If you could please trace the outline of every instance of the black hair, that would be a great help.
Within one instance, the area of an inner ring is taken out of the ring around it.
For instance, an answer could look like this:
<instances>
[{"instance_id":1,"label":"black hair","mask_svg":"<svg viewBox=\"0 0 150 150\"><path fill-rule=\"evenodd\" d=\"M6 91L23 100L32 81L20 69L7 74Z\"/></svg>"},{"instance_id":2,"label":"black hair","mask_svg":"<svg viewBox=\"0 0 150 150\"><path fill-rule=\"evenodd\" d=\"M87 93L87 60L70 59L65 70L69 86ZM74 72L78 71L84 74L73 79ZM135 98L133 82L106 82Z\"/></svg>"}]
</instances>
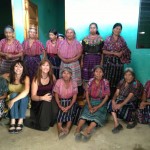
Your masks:
<instances>
[{"instance_id":1,"label":"black hair","mask_svg":"<svg viewBox=\"0 0 150 150\"><path fill-rule=\"evenodd\" d=\"M53 28L49 30L49 33L52 33L57 36L58 34L57 30Z\"/></svg>"},{"instance_id":2,"label":"black hair","mask_svg":"<svg viewBox=\"0 0 150 150\"><path fill-rule=\"evenodd\" d=\"M12 31L13 33L15 31L13 27L9 25L8 25L4 28L4 32L7 28L10 28Z\"/></svg>"},{"instance_id":3,"label":"black hair","mask_svg":"<svg viewBox=\"0 0 150 150\"><path fill-rule=\"evenodd\" d=\"M100 34L98 30L98 25L94 22L92 22L89 26L90 29L91 25L95 25L97 30L96 33L98 36Z\"/></svg>"},{"instance_id":4,"label":"black hair","mask_svg":"<svg viewBox=\"0 0 150 150\"><path fill-rule=\"evenodd\" d=\"M58 36L59 37L65 38L65 36L64 35L59 33Z\"/></svg>"},{"instance_id":5,"label":"black hair","mask_svg":"<svg viewBox=\"0 0 150 150\"><path fill-rule=\"evenodd\" d=\"M121 31L122 29L122 24L120 23L115 23L113 27L113 29L117 27L117 26L121 27Z\"/></svg>"},{"instance_id":6,"label":"black hair","mask_svg":"<svg viewBox=\"0 0 150 150\"><path fill-rule=\"evenodd\" d=\"M14 62L13 63L10 68L10 82L12 85L15 81L15 75L14 68L16 64L20 64L23 68L23 72L20 79L20 83L24 83L25 77L28 75L27 72L26 68L23 62L24 61L18 60Z\"/></svg>"},{"instance_id":7,"label":"black hair","mask_svg":"<svg viewBox=\"0 0 150 150\"><path fill-rule=\"evenodd\" d=\"M102 66L100 65L96 65L94 68L93 72L97 71L95 70L97 69L101 69L104 73L104 70Z\"/></svg>"}]
</instances>

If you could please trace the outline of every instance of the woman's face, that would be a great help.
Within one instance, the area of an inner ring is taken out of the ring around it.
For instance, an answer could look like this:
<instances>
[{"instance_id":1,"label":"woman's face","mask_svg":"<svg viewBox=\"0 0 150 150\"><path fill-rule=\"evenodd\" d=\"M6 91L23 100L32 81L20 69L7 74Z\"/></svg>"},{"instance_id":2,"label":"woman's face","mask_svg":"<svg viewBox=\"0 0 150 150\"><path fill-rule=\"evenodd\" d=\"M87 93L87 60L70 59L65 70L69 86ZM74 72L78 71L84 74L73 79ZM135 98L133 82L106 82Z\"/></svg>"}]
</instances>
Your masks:
<instances>
[{"instance_id":1,"label":"woman's face","mask_svg":"<svg viewBox=\"0 0 150 150\"><path fill-rule=\"evenodd\" d=\"M132 82L134 78L134 77L131 72L126 72L124 76L125 81L128 83Z\"/></svg>"},{"instance_id":2,"label":"woman's face","mask_svg":"<svg viewBox=\"0 0 150 150\"><path fill-rule=\"evenodd\" d=\"M69 81L71 78L72 74L71 73L67 71L63 71L62 76L62 77L65 81Z\"/></svg>"},{"instance_id":3,"label":"woman's face","mask_svg":"<svg viewBox=\"0 0 150 150\"><path fill-rule=\"evenodd\" d=\"M23 71L23 66L19 63L17 63L14 67L14 71L16 75L22 75Z\"/></svg>"},{"instance_id":4,"label":"woman's face","mask_svg":"<svg viewBox=\"0 0 150 150\"><path fill-rule=\"evenodd\" d=\"M96 34L97 29L95 24L92 24L90 27L90 33L92 34Z\"/></svg>"},{"instance_id":5,"label":"woman's face","mask_svg":"<svg viewBox=\"0 0 150 150\"><path fill-rule=\"evenodd\" d=\"M60 36L58 38L61 42L62 40L63 42L64 38Z\"/></svg>"},{"instance_id":6,"label":"woman's face","mask_svg":"<svg viewBox=\"0 0 150 150\"><path fill-rule=\"evenodd\" d=\"M29 32L29 38L34 39L36 38L36 30L34 29L30 29Z\"/></svg>"},{"instance_id":7,"label":"woman's face","mask_svg":"<svg viewBox=\"0 0 150 150\"><path fill-rule=\"evenodd\" d=\"M55 35L55 34L50 32L49 34L49 38L52 40L56 40L57 39L57 35Z\"/></svg>"},{"instance_id":8,"label":"woman's face","mask_svg":"<svg viewBox=\"0 0 150 150\"><path fill-rule=\"evenodd\" d=\"M66 38L69 40L73 40L75 37L74 31L70 29L69 28L66 32Z\"/></svg>"},{"instance_id":9,"label":"woman's face","mask_svg":"<svg viewBox=\"0 0 150 150\"><path fill-rule=\"evenodd\" d=\"M103 75L103 73L102 69L98 68L97 68L94 73L94 77L98 80L102 79Z\"/></svg>"},{"instance_id":10,"label":"woman's face","mask_svg":"<svg viewBox=\"0 0 150 150\"><path fill-rule=\"evenodd\" d=\"M4 33L6 38L6 39L10 40L13 39L14 35L14 32L10 30L8 30L6 29Z\"/></svg>"},{"instance_id":11,"label":"woman's face","mask_svg":"<svg viewBox=\"0 0 150 150\"><path fill-rule=\"evenodd\" d=\"M113 29L113 34L117 36L119 36L121 32L121 30L122 30L120 26L118 26Z\"/></svg>"},{"instance_id":12,"label":"woman's face","mask_svg":"<svg viewBox=\"0 0 150 150\"><path fill-rule=\"evenodd\" d=\"M41 66L42 73L46 73L47 74L50 70L50 66L48 62L46 62L42 65Z\"/></svg>"}]
</instances>

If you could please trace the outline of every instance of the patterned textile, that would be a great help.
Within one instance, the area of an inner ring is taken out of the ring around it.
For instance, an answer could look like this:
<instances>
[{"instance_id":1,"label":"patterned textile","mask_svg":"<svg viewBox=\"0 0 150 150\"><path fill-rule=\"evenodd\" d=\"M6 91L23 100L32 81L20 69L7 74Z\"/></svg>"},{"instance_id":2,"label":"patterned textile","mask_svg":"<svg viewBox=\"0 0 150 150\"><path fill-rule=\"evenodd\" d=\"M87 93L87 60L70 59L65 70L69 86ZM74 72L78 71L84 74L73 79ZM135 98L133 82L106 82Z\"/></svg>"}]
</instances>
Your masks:
<instances>
[{"instance_id":1,"label":"patterned textile","mask_svg":"<svg viewBox=\"0 0 150 150\"><path fill-rule=\"evenodd\" d=\"M15 55L18 54L23 51L23 49L20 43L15 38L11 44L9 44L7 43L7 39L2 39L0 42L0 51L4 53ZM14 61L18 60L20 58L17 58L6 60L6 58L2 57L0 65L0 74L9 73L10 71L10 67Z\"/></svg>"},{"instance_id":2,"label":"patterned textile","mask_svg":"<svg viewBox=\"0 0 150 150\"><path fill-rule=\"evenodd\" d=\"M57 120L57 122L62 122L63 123L64 122L73 121L75 108L75 104L67 111L69 112L64 112L61 110L59 110ZM70 99L61 99L60 102L63 107L66 107L70 105L72 98L68 98Z\"/></svg>"},{"instance_id":3,"label":"patterned textile","mask_svg":"<svg viewBox=\"0 0 150 150\"><path fill-rule=\"evenodd\" d=\"M99 82L99 84L96 83L94 78L92 78L91 80L90 78L87 89L90 96L91 97L96 100L97 98L97 100L102 99L107 95L110 95L110 91L109 84L108 80L104 79L101 79Z\"/></svg>"},{"instance_id":4,"label":"patterned textile","mask_svg":"<svg viewBox=\"0 0 150 150\"><path fill-rule=\"evenodd\" d=\"M101 37L97 35L93 40L90 35L86 37L82 40L83 52L84 56L83 57L83 62L82 77L85 82L86 82L91 78L93 77L93 69L95 65L100 65L101 59L102 48L104 43L102 38Z\"/></svg>"},{"instance_id":5,"label":"patterned textile","mask_svg":"<svg viewBox=\"0 0 150 150\"><path fill-rule=\"evenodd\" d=\"M1 77L0 78L0 96L2 96L6 93L8 92L8 88L6 80ZM0 118L3 117L4 113L5 103L5 99L1 99L0 102Z\"/></svg>"},{"instance_id":6,"label":"patterned textile","mask_svg":"<svg viewBox=\"0 0 150 150\"><path fill-rule=\"evenodd\" d=\"M91 111L90 113L87 103L84 107L80 117L79 118L79 119L83 119L91 122L95 122L98 126L104 126L105 122L106 124L107 118L107 108L106 104L105 104L94 113L91 113ZM103 101L101 100L96 100L91 98L90 102L93 107L98 105Z\"/></svg>"},{"instance_id":7,"label":"patterned textile","mask_svg":"<svg viewBox=\"0 0 150 150\"><path fill-rule=\"evenodd\" d=\"M125 41L124 40L120 35L118 39L115 43L112 36L109 36L105 41L104 43L103 50L105 50L113 52L118 52L122 51L123 53L124 54L120 58L116 56L110 55L104 55L103 65L104 69L104 74L105 78L109 80L110 84L110 87L116 87L119 82L123 77L123 68L125 63L130 63L130 61L131 53L127 46Z\"/></svg>"},{"instance_id":8,"label":"patterned textile","mask_svg":"<svg viewBox=\"0 0 150 150\"><path fill-rule=\"evenodd\" d=\"M82 50L82 46L81 45L78 41L74 39L70 45L66 39L62 41L59 45L58 50L58 54L62 57L66 59L73 58L77 56Z\"/></svg>"},{"instance_id":9,"label":"patterned textile","mask_svg":"<svg viewBox=\"0 0 150 150\"><path fill-rule=\"evenodd\" d=\"M40 56L36 55L38 56L27 56L27 54L24 58L24 62L26 66L28 73L28 74L30 78L30 82L32 83L33 78L35 75L37 71L40 61L41 61Z\"/></svg>"},{"instance_id":10,"label":"patterned textile","mask_svg":"<svg viewBox=\"0 0 150 150\"><path fill-rule=\"evenodd\" d=\"M32 56L41 55L44 49L44 47L42 43L38 40L35 40L31 46L31 48L29 44L29 39L28 39L26 40L22 43L22 44L24 55Z\"/></svg>"},{"instance_id":11,"label":"patterned textile","mask_svg":"<svg viewBox=\"0 0 150 150\"><path fill-rule=\"evenodd\" d=\"M68 67L72 69L72 77L73 81L77 82L77 85L80 86L82 85L81 75L81 71L79 63L79 61L74 61L76 62L68 63L68 64L61 62L60 69L60 79L61 77L61 70L62 72L63 68Z\"/></svg>"},{"instance_id":12,"label":"patterned textile","mask_svg":"<svg viewBox=\"0 0 150 150\"><path fill-rule=\"evenodd\" d=\"M150 105L148 105L143 109L138 109L138 111L137 115L139 123L145 124L149 123L150 125ZM145 85L144 90L146 97L146 101L150 103L150 80L148 81L147 81Z\"/></svg>"},{"instance_id":13,"label":"patterned textile","mask_svg":"<svg viewBox=\"0 0 150 150\"><path fill-rule=\"evenodd\" d=\"M65 83L63 79L58 79L54 87L53 91L57 93L58 93L59 97L65 99L67 99L73 96L73 95L78 93L78 89L77 84L75 81L70 81L70 84L68 88L65 88Z\"/></svg>"},{"instance_id":14,"label":"patterned textile","mask_svg":"<svg viewBox=\"0 0 150 150\"><path fill-rule=\"evenodd\" d=\"M128 86L125 86L125 80L121 80L117 87L117 89L119 89L120 90L119 95L116 100L117 105L118 104L123 102L127 97L130 93L133 93L133 96L128 103L125 104L122 108L117 111L116 110L117 116L118 118L126 120L127 122L134 121L135 119L135 113L138 106L138 101L141 97L143 91L143 87L141 83L139 81L135 80L134 79L131 83L130 82ZM109 101L108 106L108 112L113 112L112 107L112 101Z\"/></svg>"}]
</instances>

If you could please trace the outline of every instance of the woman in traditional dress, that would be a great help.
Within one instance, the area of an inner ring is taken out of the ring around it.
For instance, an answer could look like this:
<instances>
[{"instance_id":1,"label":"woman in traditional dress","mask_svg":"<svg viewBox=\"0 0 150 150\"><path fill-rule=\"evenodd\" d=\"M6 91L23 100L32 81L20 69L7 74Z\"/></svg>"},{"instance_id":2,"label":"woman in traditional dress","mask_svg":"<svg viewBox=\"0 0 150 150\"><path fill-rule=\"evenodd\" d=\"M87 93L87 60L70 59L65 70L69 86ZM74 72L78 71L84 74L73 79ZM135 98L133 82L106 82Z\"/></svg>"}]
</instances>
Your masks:
<instances>
[{"instance_id":1,"label":"woman in traditional dress","mask_svg":"<svg viewBox=\"0 0 150 150\"><path fill-rule=\"evenodd\" d=\"M120 23L116 23L113 27L112 35L106 38L105 42L104 43L103 50L104 58L103 63L105 78L109 80L110 84L111 93L111 97L112 97L116 89L116 87L119 82L123 77L123 74L124 64L130 63L131 52L130 51L128 48L126 43L122 36L120 36L120 34L122 30L122 26Z\"/></svg>"},{"instance_id":2,"label":"woman in traditional dress","mask_svg":"<svg viewBox=\"0 0 150 150\"><path fill-rule=\"evenodd\" d=\"M82 77L85 84L84 85L85 88L86 84L87 82L88 84L89 79L93 77L93 70L96 65L100 65L102 62L102 49L104 42L103 44L103 40L102 38L99 34L98 29L98 27L96 23L91 23L89 26L90 34L87 36L82 40L83 52L83 56L81 62L81 66L83 66L82 73Z\"/></svg>"},{"instance_id":3,"label":"woman in traditional dress","mask_svg":"<svg viewBox=\"0 0 150 150\"><path fill-rule=\"evenodd\" d=\"M55 99L58 105L59 109L57 120L58 132L59 138L68 134L70 130L73 120L74 116L76 112L75 113L76 102L77 95L78 91L77 83L71 79L72 74L72 70L70 68L66 67L62 69L61 75L62 73L62 78L58 80L57 80L56 84L54 88L55 95ZM64 125L63 127L63 123L66 123L65 127Z\"/></svg>"},{"instance_id":4,"label":"woman in traditional dress","mask_svg":"<svg viewBox=\"0 0 150 150\"><path fill-rule=\"evenodd\" d=\"M22 43L24 55L24 62L26 66L30 79L31 83L32 81L32 80L37 70L39 64L41 60L40 56L42 53L44 58L45 56L44 47L42 43L38 40L37 39L37 32L35 27L33 26L32 25L29 29L29 38L27 39Z\"/></svg>"},{"instance_id":5,"label":"woman in traditional dress","mask_svg":"<svg viewBox=\"0 0 150 150\"><path fill-rule=\"evenodd\" d=\"M14 37L14 31L13 27L9 26L6 26L4 30L4 33L6 38L2 39L0 42L0 56L2 59L1 58L0 69L0 74L9 73L10 71L10 67L14 61L15 61L22 57L23 53L23 50L21 45L18 40L17 41Z\"/></svg>"},{"instance_id":6,"label":"woman in traditional dress","mask_svg":"<svg viewBox=\"0 0 150 150\"><path fill-rule=\"evenodd\" d=\"M80 117L79 118L78 126L77 126L75 134L76 138L80 139L82 136L86 138L89 138L91 135L92 130L97 126L102 126L106 123L107 117L107 107L106 103L110 94L109 83L106 79L103 78L104 72L103 74L103 69L100 65L96 65L94 69L94 77L90 79L86 90L86 100L87 102L83 109L83 110ZM87 122L89 122L89 126L85 129L84 130L82 129L83 125Z\"/></svg>"},{"instance_id":7,"label":"woman in traditional dress","mask_svg":"<svg viewBox=\"0 0 150 150\"><path fill-rule=\"evenodd\" d=\"M30 80L28 76L27 77L27 72L25 66L23 62L19 60L17 60L12 64L11 69L9 76L9 83L8 87L9 91L8 99L10 99L8 106L10 110L10 124L9 133L18 133L22 131L23 127L23 120L25 117L26 112L28 104L28 95L30 88Z\"/></svg>"},{"instance_id":8,"label":"woman in traditional dress","mask_svg":"<svg viewBox=\"0 0 150 150\"><path fill-rule=\"evenodd\" d=\"M118 85L115 93L112 100L109 102L108 107L108 112L111 112L114 122L114 127L112 130L113 133L117 133L124 128L123 127L120 123L119 124L118 118L125 120L127 123L127 128L130 129L135 127L137 123L136 122L136 111L138 106L138 102L142 95L143 89L143 87L141 83L135 79L135 75L132 68L126 68L125 72L124 73L124 79L121 80Z\"/></svg>"},{"instance_id":9,"label":"woman in traditional dress","mask_svg":"<svg viewBox=\"0 0 150 150\"><path fill-rule=\"evenodd\" d=\"M32 98L31 105L32 105L31 110L31 114L30 118L25 120L25 126L38 130L44 131L48 130L50 126L52 127L56 121L58 109L56 101L54 100L53 93L53 88L56 81L54 74L53 76L52 66L48 59L43 59L40 63L37 73L33 80L31 90L31 100Z\"/></svg>"},{"instance_id":10,"label":"woman in traditional dress","mask_svg":"<svg viewBox=\"0 0 150 150\"><path fill-rule=\"evenodd\" d=\"M8 88L7 81L2 77L0 77L0 121L4 115L5 101L7 96Z\"/></svg>"},{"instance_id":11,"label":"woman in traditional dress","mask_svg":"<svg viewBox=\"0 0 150 150\"><path fill-rule=\"evenodd\" d=\"M75 39L75 33L74 29L70 28L69 27L66 31L66 39L59 44L58 52L58 56L59 56L61 60L60 71L60 73L62 69L63 70L64 67L68 67L72 69L72 79L77 82L77 85L80 86L82 85L81 76L81 70L79 62L79 58L81 57L82 53L82 47L80 43ZM60 75L61 78L61 73Z\"/></svg>"},{"instance_id":12,"label":"woman in traditional dress","mask_svg":"<svg viewBox=\"0 0 150 150\"><path fill-rule=\"evenodd\" d=\"M138 110L138 122L144 124L149 124L150 126L150 79L145 85L142 97L142 103L141 101L140 106Z\"/></svg>"},{"instance_id":13,"label":"woman in traditional dress","mask_svg":"<svg viewBox=\"0 0 150 150\"><path fill-rule=\"evenodd\" d=\"M49 38L50 38L46 43L46 50L47 56L49 60L52 64L53 66L53 70L54 74L57 79L59 78L59 74L60 64L61 61L57 54L58 52L58 46L60 41L58 39L58 34L56 30L55 29L51 29L49 32Z\"/></svg>"}]
</instances>

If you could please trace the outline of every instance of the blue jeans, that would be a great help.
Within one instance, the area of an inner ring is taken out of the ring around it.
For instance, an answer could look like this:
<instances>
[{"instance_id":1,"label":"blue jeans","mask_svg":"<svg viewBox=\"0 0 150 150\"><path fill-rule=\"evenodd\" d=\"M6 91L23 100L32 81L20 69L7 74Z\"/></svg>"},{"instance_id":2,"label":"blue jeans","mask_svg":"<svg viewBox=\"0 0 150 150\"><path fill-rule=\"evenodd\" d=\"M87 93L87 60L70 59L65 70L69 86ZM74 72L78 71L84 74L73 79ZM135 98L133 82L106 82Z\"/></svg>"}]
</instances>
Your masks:
<instances>
[{"instance_id":1,"label":"blue jeans","mask_svg":"<svg viewBox=\"0 0 150 150\"><path fill-rule=\"evenodd\" d=\"M13 119L25 118L25 116L28 104L28 100L29 100L28 96L25 97L15 102L13 106L10 110L10 118ZM10 96L10 100L11 100L17 96L19 94L17 93L12 93Z\"/></svg>"}]
</instances>

